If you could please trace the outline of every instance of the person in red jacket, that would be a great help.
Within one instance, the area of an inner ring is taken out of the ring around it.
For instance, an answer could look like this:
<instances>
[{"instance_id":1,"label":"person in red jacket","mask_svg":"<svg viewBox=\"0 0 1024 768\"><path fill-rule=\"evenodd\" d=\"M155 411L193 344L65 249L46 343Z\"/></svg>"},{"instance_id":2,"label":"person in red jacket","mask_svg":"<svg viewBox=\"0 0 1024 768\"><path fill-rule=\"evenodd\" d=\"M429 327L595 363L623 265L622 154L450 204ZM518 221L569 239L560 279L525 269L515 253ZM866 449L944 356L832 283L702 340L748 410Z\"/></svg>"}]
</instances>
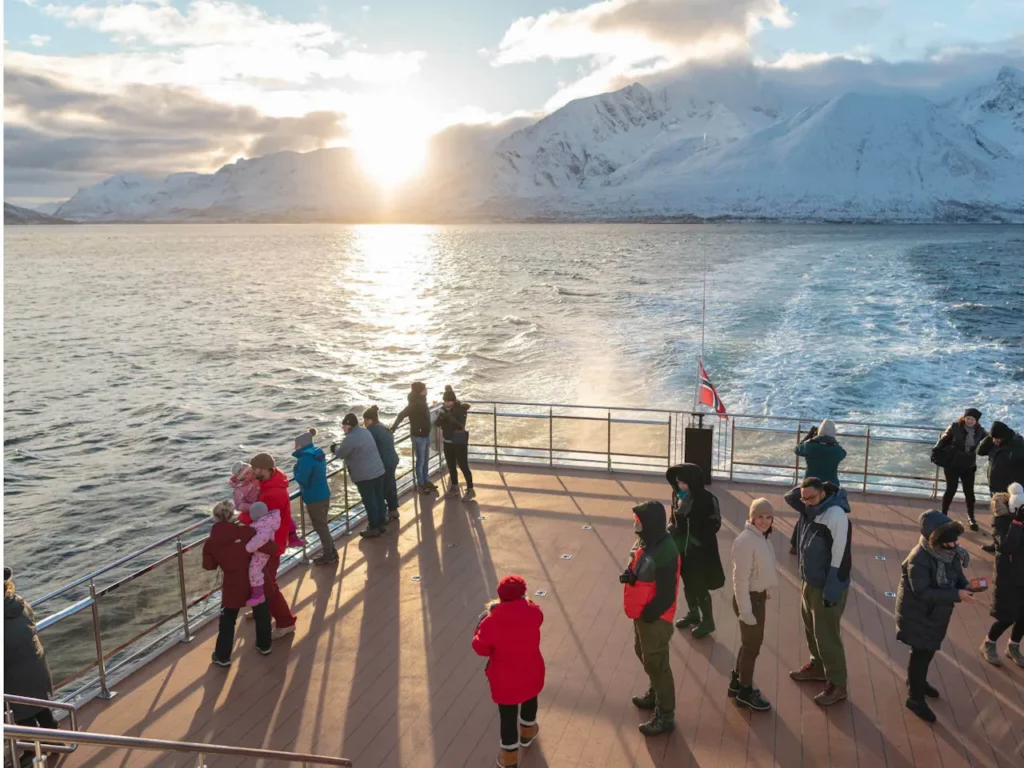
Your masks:
<instances>
[{"instance_id":1,"label":"person in red jacket","mask_svg":"<svg viewBox=\"0 0 1024 768\"><path fill-rule=\"evenodd\" d=\"M489 658L486 670L493 702L499 706L501 741L501 750L495 763L501 768L515 768L518 764L518 750L529 746L538 735L539 729L537 722L538 696L544 686L545 664L540 649L540 629L544 618L540 606L526 598L527 584L520 575L510 575L503 578L497 588L499 600L491 603L480 619L472 643L475 653Z\"/></svg>"},{"instance_id":2,"label":"person in red jacket","mask_svg":"<svg viewBox=\"0 0 1024 768\"><path fill-rule=\"evenodd\" d=\"M212 571L220 568L223 574L222 587L222 604L218 636L211 663L223 667L230 667L236 623L239 611L246 603L250 593L249 576L248 572L250 557L244 545L257 533L253 528L234 523L234 506L232 501L222 501L213 508L212 515L215 522L203 547L203 569ZM267 655L271 652L271 619L269 605L265 601L253 607L256 633L256 646L260 653ZM270 556L272 562L277 560L277 544L270 540L259 551Z\"/></svg>"},{"instance_id":3,"label":"person in red jacket","mask_svg":"<svg viewBox=\"0 0 1024 768\"><path fill-rule=\"evenodd\" d=\"M266 453L260 453L253 457L249 463L260 485L260 501L266 504L269 510L280 510L281 522L275 537L279 555L271 558L265 570L264 593L276 626L272 635L275 640L294 632L296 620L277 584L277 572L280 562L280 555L287 549L289 530L293 527L287 476L277 467L272 456ZM247 512L239 514L239 521L245 525L251 525L252 521Z\"/></svg>"}]
</instances>

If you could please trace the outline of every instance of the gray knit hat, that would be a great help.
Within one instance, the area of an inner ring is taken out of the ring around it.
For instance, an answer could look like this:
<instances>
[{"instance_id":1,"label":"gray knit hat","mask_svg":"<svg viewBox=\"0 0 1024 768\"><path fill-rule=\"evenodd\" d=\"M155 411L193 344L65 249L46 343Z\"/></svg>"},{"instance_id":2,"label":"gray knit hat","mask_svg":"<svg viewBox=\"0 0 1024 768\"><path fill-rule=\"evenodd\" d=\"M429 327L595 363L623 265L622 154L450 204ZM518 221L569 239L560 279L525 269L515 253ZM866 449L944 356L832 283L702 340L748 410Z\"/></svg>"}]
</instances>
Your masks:
<instances>
[{"instance_id":1,"label":"gray knit hat","mask_svg":"<svg viewBox=\"0 0 1024 768\"><path fill-rule=\"evenodd\" d=\"M269 510L266 504L262 502L255 502L250 506L249 513L250 517L254 522L264 517L269 514Z\"/></svg>"},{"instance_id":2,"label":"gray knit hat","mask_svg":"<svg viewBox=\"0 0 1024 768\"><path fill-rule=\"evenodd\" d=\"M313 444L313 438L317 433L316 428L312 428L295 437L294 444L295 450L299 450Z\"/></svg>"}]
</instances>

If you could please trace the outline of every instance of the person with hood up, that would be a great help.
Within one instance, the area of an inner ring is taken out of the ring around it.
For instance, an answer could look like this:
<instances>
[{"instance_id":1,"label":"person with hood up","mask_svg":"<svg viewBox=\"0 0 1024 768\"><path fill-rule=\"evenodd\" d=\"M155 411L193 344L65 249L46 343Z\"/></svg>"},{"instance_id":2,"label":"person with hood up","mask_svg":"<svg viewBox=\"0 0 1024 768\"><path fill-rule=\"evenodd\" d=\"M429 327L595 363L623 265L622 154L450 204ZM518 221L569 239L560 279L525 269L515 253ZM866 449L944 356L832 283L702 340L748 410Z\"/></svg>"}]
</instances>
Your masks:
<instances>
[{"instance_id":1,"label":"person with hood up","mask_svg":"<svg viewBox=\"0 0 1024 768\"><path fill-rule=\"evenodd\" d=\"M1019 483L1011 483L1007 492L993 494L991 505L994 518L993 532L996 555L994 567L992 607L990 613L995 620L980 648L982 656L989 663L999 667L1002 663L997 651L996 643L1003 633L1012 627L1005 655L1020 667L1024 667L1024 657L1019 646L1024 636L1024 487Z\"/></svg>"},{"instance_id":2,"label":"person with hood up","mask_svg":"<svg viewBox=\"0 0 1024 768\"><path fill-rule=\"evenodd\" d=\"M462 471L468 487L462 501L470 501L476 497L472 475L469 465L468 454L469 434L466 430L467 417L470 406L458 400L451 386L447 385L444 390L442 407L434 423L442 430L445 461L449 471L449 489L445 494L445 498L454 498L459 496L458 469Z\"/></svg>"},{"instance_id":3,"label":"person with hood up","mask_svg":"<svg viewBox=\"0 0 1024 768\"><path fill-rule=\"evenodd\" d=\"M410 423L410 433L413 446L414 468L418 492L426 494L438 490L429 478L430 436L432 428L430 410L427 400L427 386L422 382L413 382L410 392L407 397L408 405L398 415L390 428L392 434L407 417Z\"/></svg>"},{"instance_id":4,"label":"person with hood up","mask_svg":"<svg viewBox=\"0 0 1024 768\"><path fill-rule=\"evenodd\" d=\"M291 509L288 477L277 467L273 456L268 453L259 453L248 462L260 484L260 496L258 500L266 505L269 510L279 510L281 523L273 537L277 547L277 554L271 558L264 572L264 593L276 626L271 634L275 640L295 632L296 617L292 613L277 583L277 573L280 563L280 557L289 547L289 532L295 530ZM238 518L239 522L248 527L254 520L247 512L242 512Z\"/></svg>"},{"instance_id":5,"label":"person with hood up","mask_svg":"<svg viewBox=\"0 0 1024 768\"><path fill-rule=\"evenodd\" d=\"M652 717L638 729L645 736L656 736L674 731L675 685L671 668L669 650L677 599L680 556L674 540L667 530L665 508L660 502L650 501L632 508L637 539L631 551L628 566L618 579L624 584L624 611L634 626L634 649L649 679L649 688L642 696L633 696L632 703L641 710L653 710Z\"/></svg>"},{"instance_id":6,"label":"person with hood up","mask_svg":"<svg viewBox=\"0 0 1024 768\"><path fill-rule=\"evenodd\" d=\"M327 461L324 452L312 442L317 433L315 427L295 437L293 457L296 461L293 472L294 479L300 488L302 502L314 529L320 539L322 553L312 561L317 565L330 565L338 562L338 552L330 531L328 520L330 507L331 493L327 478Z\"/></svg>"},{"instance_id":7,"label":"person with hood up","mask_svg":"<svg viewBox=\"0 0 1024 768\"><path fill-rule=\"evenodd\" d=\"M790 677L797 682L813 681L826 682L825 688L813 698L820 706L829 706L847 698L847 667L840 626L848 595L851 568L852 524L849 519L850 508L845 490L813 478L807 478L785 496L785 501L800 514L797 524L801 586L801 613L811 660L800 669L790 672Z\"/></svg>"},{"instance_id":8,"label":"person with hood up","mask_svg":"<svg viewBox=\"0 0 1024 768\"><path fill-rule=\"evenodd\" d=\"M349 413L343 418L342 426L345 436L341 443L332 444L330 448L333 455L345 461L349 477L355 483L367 514L368 528L359 534L364 538L377 538L386 532L386 516L384 496L384 483L385 469L374 438L368 430L360 426L357 418L354 413Z\"/></svg>"},{"instance_id":9,"label":"person with hood up","mask_svg":"<svg viewBox=\"0 0 1024 768\"><path fill-rule=\"evenodd\" d=\"M988 457L987 475L990 494L1006 493L1011 483L1024 484L1024 438L1002 422L996 421L992 425L990 434L979 443L976 455ZM995 553L995 544L989 544L982 547L985 552Z\"/></svg>"},{"instance_id":10,"label":"person with hood up","mask_svg":"<svg viewBox=\"0 0 1024 768\"><path fill-rule=\"evenodd\" d=\"M718 498L706 488L701 468L694 464L683 464L668 468L666 478L673 490L673 501L669 529L681 558L681 576L688 613L674 625L681 629L692 627L691 635L699 640L715 632L715 626L710 592L722 588L726 581L718 547L717 536L722 523Z\"/></svg>"},{"instance_id":11,"label":"person with hood up","mask_svg":"<svg viewBox=\"0 0 1024 768\"><path fill-rule=\"evenodd\" d=\"M841 485L839 478L839 466L847 456L847 451L837 442L837 427L831 419L824 419L818 427L811 427L804 439L793 449L796 455L805 459L806 465L804 477L814 477L837 486ZM797 555L797 544L795 528L790 541L790 555Z\"/></svg>"},{"instance_id":12,"label":"person with hood up","mask_svg":"<svg viewBox=\"0 0 1024 768\"><path fill-rule=\"evenodd\" d=\"M987 434L980 424L981 412L974 408L967 408L961 418L950 425L936 443L931 452L931 461L943 469L946 483L941 512L947 514L955 497L958 485L962 485L971 531L979 531L975 517L975 501L974 486L976 470L976 456L978 447Z\"/></svg>"},{"instance_id":13,"label":"person with hood up","mask_svg":"<svg viewBox=\"0 0 1024 768\"><path fill-rule=\"evenodd\" d=\"M391 431L382 425L379 420L379 408L375 404L363 412L363 423L373 437L375 442L385 470L383 481L383 493L387 511L387 521L399 521L399 505L397 489L396 471L399 464L399 457L395 447L394 437Z\"/></svg>"},{"instance_id":14,"label":"person with hood up","mask_svg":"<svg viewBox=\"0 0 1024 768\"><path fill-rule=\"evenodd\" d=\"M774 519L774 508L767 499L758 498L751 503L748 514L748 521L734 541L732 551L733 572L732 577L733 597L732 604L740 623L741 644L728 690L729 697L734 698L737 705L756 711L768 711L772 706L753 685L754 667L763 641L766 618L766 602L778 588L774 549L769 541Z\"/></svg>"},{"instance_id":15,"label":"person with hood up","mask_svg":"<svg viewBox=\"0 0 1024 768\"><path fill-rule=\"evenodd\" d=\"M51 673L46 660L45 652L38 638L34 614L30 606L16 591L12 569L5 566L3 570L4 576L4 627L3 631L4 653L3 693L43 700L53 700L53 687ZM12 703L11 708L16 724L24 726L57 729L58 725L50 709Z\"/></svg>"},{"instance_id":16,"label":"person with hood up","mask_svg":"<svg viewBox=\"0 0 1024 768\"><path fill-rule=\"evenodd\" d=\"M498 600L490 603L480 618L472 642L472 648L477 654L488 658L486 672L493 702L498 705L500 720L500 750L496 763L499 768L517 768L519 749L528 747L537 737L539 730L537 723L538 697L544 687L545 665L540 649L541 629L544 618L541 608L526 597L527 585L522 576L511 575L503 577L497 588Z\"/></svg>"},{"instance_id":17,"label":"person with hood up","mask_svg":"<svg viewBox=\"0 0 1024 768\"><path fill-rule=\"evenodd\" d=\"M232 501L223 501L214 506L211 513L214 523L202 549L202 568L211 571L221 569L222 575L220 624L211 663L221 667L230 667L238 612L245 606L250 595L249 569L252 558L245 546L257 535L255 529L235 521ZM255 647L262 655L271 653L271 609L267 600L253 606L253 617L255 621ZM269 540L259 551L271 559L264 571L264 587L267 580L267 571L271 566L276 570L279 550L275 541Z\"/></svg>"}]
</instances>

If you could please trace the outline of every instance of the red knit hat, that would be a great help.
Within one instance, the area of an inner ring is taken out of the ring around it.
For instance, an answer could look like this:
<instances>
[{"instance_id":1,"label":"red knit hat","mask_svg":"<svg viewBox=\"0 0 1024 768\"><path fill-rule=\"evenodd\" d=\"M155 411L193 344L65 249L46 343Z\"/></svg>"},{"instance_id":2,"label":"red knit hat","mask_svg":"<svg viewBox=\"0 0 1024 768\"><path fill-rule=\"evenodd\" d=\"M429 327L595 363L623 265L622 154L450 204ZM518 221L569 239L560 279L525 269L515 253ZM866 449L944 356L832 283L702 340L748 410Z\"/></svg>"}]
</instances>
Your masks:
<instances>
[{"instance_id":1,"label":"red knit hat","mask_svg":"<svg viewBox=\"0 0 1024 768\"><path fill-rule=\"evenodd\" d=\"M523 598L526 594L527 588L526 582L521 576L515 575L508 575L501 579L497 588L497 593L501 601L505 602Z\"/></svg>"}]
</instances>

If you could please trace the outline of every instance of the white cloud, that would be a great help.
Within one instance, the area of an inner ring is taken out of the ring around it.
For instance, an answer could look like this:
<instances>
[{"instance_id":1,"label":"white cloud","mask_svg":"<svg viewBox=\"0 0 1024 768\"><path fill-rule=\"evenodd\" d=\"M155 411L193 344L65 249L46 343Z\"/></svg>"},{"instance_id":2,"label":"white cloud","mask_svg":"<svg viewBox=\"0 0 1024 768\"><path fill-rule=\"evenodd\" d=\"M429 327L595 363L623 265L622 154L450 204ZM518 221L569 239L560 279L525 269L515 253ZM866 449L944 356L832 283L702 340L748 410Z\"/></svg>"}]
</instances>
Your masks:
<instances>
[{"instance_id":1,"label":"white cloud","mask_svg":"<svg viewBox=\"0 0 1024 768\"><path fill-rule=\"evenodd\" d=\"M777 59L770 62L757 62L770 69L800 69L811 66L824 64L833 61L855 61L863 63L868 63L872 60L862 52L856 51L849 53L807 52L800 52L789 50Z\"/></svg>"},{"instance_id":2,"label":"white cloud","mask_svg":"<svg viewBox=\"0 0 1024 768\"><path fill-rule=\"evenodd\" d=\"M51 37L47 35L31 34L29 37L29 42L32 46L41 47L45 46L51 39Z\"/></svg>"}]
</instances>

